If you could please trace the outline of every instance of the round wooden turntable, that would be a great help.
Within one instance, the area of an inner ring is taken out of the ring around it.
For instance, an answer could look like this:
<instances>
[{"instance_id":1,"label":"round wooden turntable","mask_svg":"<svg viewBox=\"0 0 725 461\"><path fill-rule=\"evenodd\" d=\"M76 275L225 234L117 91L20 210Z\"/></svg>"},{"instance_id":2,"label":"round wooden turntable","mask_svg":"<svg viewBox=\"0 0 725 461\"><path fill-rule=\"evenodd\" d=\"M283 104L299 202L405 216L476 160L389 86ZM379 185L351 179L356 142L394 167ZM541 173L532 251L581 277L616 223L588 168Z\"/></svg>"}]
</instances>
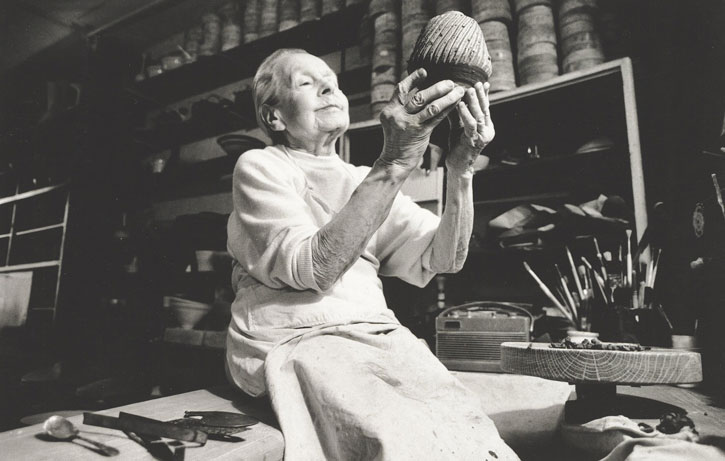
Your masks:
<instances>
[{"instance_id":1,"label":"round wooden turntable","mask_svg":"<svg viewBox=\"0 0 725 461\"><path fill-rule=\"evenodd\" d=\"M640 398L635 401L630 396L617 396L616 385L642 386L647 385L696 383L702 381L702 368L700 354L695 352L658 348L636 351L556 348L547 343L507 342L501 345L501 366L504 371L571 383L576 385L577 399L567 402L566 417L568 422L582 422L604 416L620 414L640 418L659 417L662 413L675 409L670 406L663 407L660 402Z\"/></svg>"}]
</instances>

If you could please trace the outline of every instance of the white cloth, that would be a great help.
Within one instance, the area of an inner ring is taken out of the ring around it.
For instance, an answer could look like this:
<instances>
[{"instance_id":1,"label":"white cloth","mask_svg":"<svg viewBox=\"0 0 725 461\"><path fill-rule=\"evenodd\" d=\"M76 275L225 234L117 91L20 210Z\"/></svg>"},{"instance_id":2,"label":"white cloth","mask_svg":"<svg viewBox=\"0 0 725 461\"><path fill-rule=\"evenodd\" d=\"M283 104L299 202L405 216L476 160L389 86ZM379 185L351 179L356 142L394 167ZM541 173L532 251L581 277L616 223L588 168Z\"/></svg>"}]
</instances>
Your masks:
<instances>
[{"instance_id":1,"label":"white cloth","mask_svg":"<svg viewBox=\"0 0 725 461\"><path fill-rule=\"evenodd\" d=\"M28 271L26 272L20 272L0 274L0 329L7 327L19 327L24 325L26 321L32 285L32 280L33 272Z\"/></svg>"},{"instance_id":2,"label":"white cloth","mask_svg":"<svg viewBox=\"0 0 725 461\"><path fill-rule=\"evenodd\" d=\"M251 396L265 393L263 364L267 353L275 344L300 334L302 329L323 325L363 322L399 323L392 312L387 308L378 274L397 277L422 287L435 275L429 268L432 240L440 220L436 215L420 207L403 194L398 194L387 218L371 239L361 256L330 290L321 294L313 275L311 257L311 237L345 205L356 188L368 173L370 168L348 165L336 155L320 157L286 148L273 146L260 150L251 150L242 155L235 166L233 181L234 210L228 221L228 250L235 260L231 283L236 293L227 340L227 366L235 384Z\"/></svg>"},{"instance_id":3,"label":"white cloth","mask_svg":"<svg viewBox=\"0 0 725 461\"><path fill-rule=\"evenodd\" d=\"M579 425L564 425L562 429L562 438L567 445L587 454L592 459L600 459L606 461L725 461L725 452L715 447L695 443L700 437L687 426L675 434L666 434L656 430L648 432L643 431L636 422L622 415L604 417Z\"/></svg>"},{"instance_id":4,"label":"white cloth","mask_svg":"<svg viewBox=\"0 0 725 461\"><path fill-rule=\"evenodd\" d=\"M619 444L609 455L602 459L603 461L725 461L725 452L717 447L680 440L665 438L649 438L647 439L628 439Z\"/></svg>"},{"instance_id":5,"label":"white cloth","mask_svg":"<svg viewBox=\"0 0 725 461\"><path fill-rule=\"evenodd\" d=\"M444 461L488 460L493 461L519 460L518 456L501 439L492 421L484 414L479 397L467 388L442 365L426 346L405 328L396 324L361 324L315 328L272 349L267 356L266 371L270 397L285 438L285 461L347 460Z\"/></svg>"}]
</instances>

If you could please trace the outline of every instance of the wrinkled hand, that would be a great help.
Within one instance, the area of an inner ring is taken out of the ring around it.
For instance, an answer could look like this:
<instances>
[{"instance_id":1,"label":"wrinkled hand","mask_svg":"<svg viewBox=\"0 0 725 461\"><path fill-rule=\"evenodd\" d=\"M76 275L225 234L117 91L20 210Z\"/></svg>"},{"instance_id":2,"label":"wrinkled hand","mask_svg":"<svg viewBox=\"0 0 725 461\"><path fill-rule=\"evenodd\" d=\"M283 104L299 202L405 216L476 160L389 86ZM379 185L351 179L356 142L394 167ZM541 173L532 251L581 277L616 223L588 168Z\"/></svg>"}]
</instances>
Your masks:
<instances>
[{"instance_id":1,"label":"wrinkled hand","mask_svg":"<svg viewBox=\"0 0 725 461\"><path fill-rule=\"evenodd\" d=\"M450 80L441 81L428 88L418 91L417 87L427 76L425 69L417 69L398 84L391 100L381 113L380 119L384 135L384 146L379 160L385 164L398 166L409 172L416 168L428 145L430 136L433 130L461 100L464 94L463 88L457 86Z\"/></svg>"},{"instance_id":2,"label":"wrinkled hand","mask_svg":"<svg viewBox=\"0 0 725 461\"><path fill-rule=\"evenodd\" d=\"M471 170L474 162L484 148L494 139L495 131L489 108L489 83L482 84L478 82L474 87L467 89L463 100L458 103L457 110L460 122L459 130L452 130L451 150L446 159L446 165L449 170L460 173Z\"/></svg>"}]
</instances>

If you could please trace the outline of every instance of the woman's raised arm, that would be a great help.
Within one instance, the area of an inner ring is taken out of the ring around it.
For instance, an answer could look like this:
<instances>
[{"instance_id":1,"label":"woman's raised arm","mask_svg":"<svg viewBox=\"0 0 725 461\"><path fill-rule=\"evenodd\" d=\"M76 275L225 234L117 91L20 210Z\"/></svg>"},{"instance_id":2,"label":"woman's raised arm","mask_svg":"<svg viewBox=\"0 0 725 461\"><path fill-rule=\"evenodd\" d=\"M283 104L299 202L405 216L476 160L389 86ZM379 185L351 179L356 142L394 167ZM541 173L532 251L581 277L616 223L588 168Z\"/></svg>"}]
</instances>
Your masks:
<instances>
[{"instance_id":1,"label":"woman's raised arm","mask_svg":"<svg viewBox=\"0 0 725 461\"><path fill-rule=\"evenodd\" d=\"M368 175L353 193L349 201L335 217L315 234L312 241L312 258L315 280L322 291L329 289L359 257L372 236L388 215L396 195L412 170L416 167L428 144L430 135L435 127L441 122L463 97L465 91L450 81L442 81L422 91L415 91L416 86L426 78L426 72L420 68L398 84L392 100L381 113L381 123L385 138L383 150Z\"/></svg>"},{"instance_id":2,"label":"woman's raised arm","mask_svg":"<svg viewBox=\"0 0 725 461\"><path fill-rule=\"evenodd\" d=\"M473 163L486 145L492 141L495 135L494 126L490 115L488 94L489 84L478 83L467 90L463 101L459 102L457 108L461 125L459 130L453 130L451 137L451 151L446 158L447 175L446 190L446 203L439 227L433 239L431 257L429 265L434 272L458 272L462 267L468 254L468 246L472 232L474 215L472 186L473 174Z\"/></svg>"}]
</instances>

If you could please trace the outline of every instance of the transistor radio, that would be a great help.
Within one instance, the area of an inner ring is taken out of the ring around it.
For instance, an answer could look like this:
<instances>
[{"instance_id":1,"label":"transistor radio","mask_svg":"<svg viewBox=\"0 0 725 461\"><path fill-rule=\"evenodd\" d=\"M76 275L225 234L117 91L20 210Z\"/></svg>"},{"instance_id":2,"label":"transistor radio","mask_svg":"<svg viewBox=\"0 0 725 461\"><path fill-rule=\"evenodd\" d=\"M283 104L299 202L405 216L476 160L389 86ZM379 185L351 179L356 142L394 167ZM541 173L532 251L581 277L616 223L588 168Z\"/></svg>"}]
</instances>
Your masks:
<instances>
[{"instance_id":1,"label":"transistor radio","mask_svg":"<svg viewBox=\"0 0 725 461\"><path fill-rule=\"evenodd\" d=\"M500 347L501 343L509 341L529 341L533 326L533 317L523 304L500 302L474 302L448 308L440 313L436 319L436 356L449 370L468 371L502 372L500 365L501 356Z\"/></svg>"}]
</instances>

